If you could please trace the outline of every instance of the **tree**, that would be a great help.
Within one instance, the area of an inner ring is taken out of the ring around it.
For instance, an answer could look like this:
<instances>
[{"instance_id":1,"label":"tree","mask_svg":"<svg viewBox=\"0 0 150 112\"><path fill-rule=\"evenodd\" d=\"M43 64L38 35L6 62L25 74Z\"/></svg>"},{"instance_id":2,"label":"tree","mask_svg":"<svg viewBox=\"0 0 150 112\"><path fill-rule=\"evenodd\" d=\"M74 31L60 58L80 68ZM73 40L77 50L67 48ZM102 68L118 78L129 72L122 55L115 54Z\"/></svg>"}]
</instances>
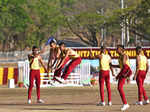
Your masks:
<instances>
[{"instance_id":1,"label":"tree","mask_svg":"<svg viewBox=\"0 0 150 112\"><path fill-rule=\"evenodd\" d=\"M85 43L90 46L95 46L93 47L101 46L102 42L106 41L110 47L111 45L111 41L116 40L120 40L121 30L121 23L123 22L129 29L131 33L130 34L132 38L132 42L136 42L134 40L135 35L138 35L140 38L149 39L150 32L149 28L150 18L149 20L150 14L150 9L149 11L150 4L150 0L125 0L125 8L120 10L120 0L1 0L0 3L0 42L3 46L2 50L15 50L17 49L22 50L27 46L31 47L33 45L41 46L46 41L49 36L54 35L56 36L59 33L63 33L64 29L71 32L67 32L75 35L81 39ZM104 33L103 35L102 30L105 30ZM105 39L101 38L105 35ZM59 35L57 39L60 39Z\"/></svg>"},{"instance_id":2,"label":"tree","mask_svg":"<svg viewBox=\"0 0 150 112\"><path fill-rule=\"evenodd\" d=\"M59 27L59 26L64 25L64 17L61 13L59 9L60 5L59 4L59 0L44 0L32 1L28 0L28 12L30 16L31 17L33 22L28 28L26 33L27 33L27 42L29 46L33 45L35 41L36 42L35 45L41 46L41 44L47 40L49 36L54 35L57 31ZM29 42L32 38L33 40L30 44Z\"/></svg>"},{"instance_id":3,"label":"tree","mask_svg":"<svg viewBox=\"0 0 150 112\"><path fill-rule=\"evenodd\" d=\"M118 14L117 15L119 16L118 21L119 21L126 20L128 19L129 21L128 23L125 21L124 22L125 25L129 27L129 29L133 36L134 37L133 40L135 40L135 35L139 36L142 39L150 40L149 35L150 35L150 31L149 30L150 26L148 25L150 22L150 13L149 9L150 5L150 0L139 0L139 3L131 7L127 8L126 8L123 10L118 11Z\"/></svg>"},{"instance_id":4,"label":"tree","mask_svg":"<svg viewBox=\"0 0 150 112\"><path fill-rule=\"evenodd\" d=\"M102 45L100 44L104 41L101 36L101 30L105 28L105 29L110 30L108 26L108 25L112 18L111 16L112 12L111 10L113 9L113 10L119 5L113 2L115 1L111 0L92 0L93 1L87 0L77 0L79 1L73 6L77 8L70 11L74 12L66 19L68 26L72 33L79 37L81 40L82 41L88 45L96 47ZM108 33L105 35L109 36L112 35ZM104 11L104 13L102 13L102 8ZM110 26L112 26L111 24Z\"/></svg>"},{"instance_id":5,"label":"tree","mask_svg":"<svg viewBox=\"0 0 150 112\"><path fill-rule=\"evenodd\" d=\"M105 37L109 37L108 41L109 39L110 41L110 37L114 37L114 35L120 37L121 33L121 25L123 21L125 25L126 23L127 25L127 20L133 18L132 15L128 16L129 14L130 11L131 13L134 9L135 11L137 7L141 2L141 0L136 1L126 0L125 5L126 6L124 9L120 9L120 4L119 0L91 0L93 1L85 0L82 0L78 1L74 7L76 7L76 10L74 9L71 10L72 13L70 14L66 20L69 28L70 28L71 32L80 38L81 40L82 41L88 45L93 46L100 46L103 40L101 32L102 29L106 29L107 30L106 35ZM101 9L102 10L103 8L104 12L102 13ZM131 28L130 26L130 30L134 28Z\"/></svg>"},{"instance_id":6,"label":"tree","mask_svg":"<svg viewBox=\"0 0 150 112\"><path fill-rule=\"evenodd\" d=\"M61 13L60 8L60 1L58 0L1 0L0 3L0 32L1 44L3 44L3 50L10 49L8 50L19 49L21 50L28 46L30 47L34 45L40 46L46 41L48 37L55 34L60 26L62 26L65 24L64 19L64 15Z\"/></svg>"},{"instance_id":7,"label":"tree","mask_svg":"<svg viewBox=\"0 0 150 112\"><path fill-rule=\"evenodd\" d=\"M150 40L149 36L150 34L150 29L149 31L150 27L149 25L150 23L150 7L149 9L150 5L150 0L142 0L141 5L140 3L136 9L135 7L135 10L130 11L130 15L133 15L133 12L135 12L133 18L134 22L130 24L130 28L131 26L130 31L131 31L135 34L141 37L142 38L147 39L145 40Z\"/></svg>"},{"instance_id":8,"label":"tree","mask_svg":"<svg viewBox=\"0 0 150 112\"><path fill-rule=\"evenodd\" d=\"M28 15L25 11L23 7L22 6L27 2L24 0L19 1L17 0L1 0L0 3L0 30L1 34L0 32L1 43L3 43L4 47L3 45L3 50L8 49L6 48L10 48L10 44L11 44L13 41L15 45L17 45L19 38L18 35L21 33L19 32L24 32L24 30L27 26L27 23L31 22L30 21L30 19ZM14 41L12 40L16 39L16 41Z\"/></svg>"}]
</instances>

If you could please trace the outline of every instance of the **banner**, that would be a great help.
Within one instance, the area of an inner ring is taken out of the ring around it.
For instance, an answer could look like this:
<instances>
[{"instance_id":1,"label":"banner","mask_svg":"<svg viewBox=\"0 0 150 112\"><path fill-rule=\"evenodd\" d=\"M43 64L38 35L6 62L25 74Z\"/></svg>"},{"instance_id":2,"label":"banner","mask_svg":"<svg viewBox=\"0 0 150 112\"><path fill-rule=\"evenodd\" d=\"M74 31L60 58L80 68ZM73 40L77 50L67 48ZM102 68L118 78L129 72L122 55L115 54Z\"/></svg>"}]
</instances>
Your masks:
<instances>
[{"instance_id":1,"label":"banner","mask_svg":"<svg viewBox=\"0 0 150 112\"><path fill-rule=\"evenodd\" d=\"M94 58L97 58L95 56L100 54L101 53L100 48L73 48L80 56L81 58L86 59L90 59L90 52L92 56ZM130 58L135 59L136 57L136 49L134 48L127 48L126 47L125 52L129 57ZM108 48L108 51L112 58L114 59L118 58L119 55L118 54L115 48ZM150 58L150 48L143 48L143 51L145 55L149 58ZM92 52L89 51L92 50Z\"/></svg>"}]
</instances>

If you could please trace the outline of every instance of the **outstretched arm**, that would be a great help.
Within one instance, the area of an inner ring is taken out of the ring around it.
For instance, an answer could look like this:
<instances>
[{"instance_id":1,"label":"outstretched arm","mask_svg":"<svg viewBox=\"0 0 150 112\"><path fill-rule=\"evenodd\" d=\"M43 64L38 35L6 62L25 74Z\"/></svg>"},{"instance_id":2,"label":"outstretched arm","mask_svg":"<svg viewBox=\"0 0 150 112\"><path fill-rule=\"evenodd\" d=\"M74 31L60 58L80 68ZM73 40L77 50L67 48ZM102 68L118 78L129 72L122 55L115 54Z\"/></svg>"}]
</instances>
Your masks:
<instances>
[{"instance_id":1,"label":"outstretched arm","mask_svg":"<svg viewBox=\"0 0 150 112\"><path fill-rule=\"evenodd\" d=\"M110 69L112 73L112 76L115 76L113 69L113 67L111 65L111 58L110 61Z\"/></svg>"},{"instance_id":2,"label":"outstretched arm","mask_svg":"<svg viewBox=\"0 0 150 112\"><path fill-rule=\"evenodd\" d=\"M120 68L120 66L118 65L114 65L111 63L110 62L110 67L115 68Z\"/></svg>"}]
</instances>

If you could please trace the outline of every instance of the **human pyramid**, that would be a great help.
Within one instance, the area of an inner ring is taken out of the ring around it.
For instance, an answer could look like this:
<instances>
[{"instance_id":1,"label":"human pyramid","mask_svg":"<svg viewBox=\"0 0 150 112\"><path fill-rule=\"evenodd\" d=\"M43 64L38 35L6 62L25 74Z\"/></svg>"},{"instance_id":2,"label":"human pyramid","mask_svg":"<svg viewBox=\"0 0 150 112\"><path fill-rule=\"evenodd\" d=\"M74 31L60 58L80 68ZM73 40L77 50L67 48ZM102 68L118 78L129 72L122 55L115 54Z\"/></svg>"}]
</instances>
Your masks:
<instances>
[{"instance_id":1,"label":"human pyramid","mask_svg":"<svg viewBox=\"0 0 150 112\"><path fill-rule=\"evenodd\" d=\"M49 73L49 71L53 71L54 72L54 76L51 82L53 84L58 83L62 84L67 79L69 75L76 66L81 63L81 58L73 49L65 47L65 43L61 42L58 45L56 41L52 36L51 39L50 37L45 45L49 45L50 47L50 51L47 69L45 66L40 54L44 52L44 50L39 51L38 47L34 46L33 46L32 50L32 54L29 54L28 57L30 64L30 82L28 92L28 104L31 104L31 94L34 80L36 80L37 98L37 103L44 103L44 101L40 99L40 64L42 65L46 73ZM118 59L119 65L113 65L111 62L111 57L108 52L106 47L102 46L100 50L102 50L100 54L95 57L99 59L100 66L99 79L99 90L101 98L97 106L104 106L106 105L104 99L104 82L105 82L107 90L108 96L108 105L111 106L112 104L111 97L110 76L110 69L112 73L113 78L114 76L117 82L118 81L118 89L123 105L121 109L123 111L129 108L130 107L128 103L127 102L123 88L124 85L127 78L131 78L130 77L132 73L130 66L129 59L128 55L124 52L125 49L123 45L118 45L117 48L117 53L119 54L119 58ZM134 104L139 105L149 104L149 100L147 96L143 86L145 78L149 68L148 63L147 57L145 56L143 51L141 47L139 45L136 49L137 56L136 57L136 71L133 80L137 80L136 81L138 88L138 101ZM120 72L116 77L113 71L113 68L120 68ZM92 57L91 53L92 51L91 49L90 53L90 57ZM144 100L143 102L143 98L144 96Z\"/></svg>"}]
</instances>

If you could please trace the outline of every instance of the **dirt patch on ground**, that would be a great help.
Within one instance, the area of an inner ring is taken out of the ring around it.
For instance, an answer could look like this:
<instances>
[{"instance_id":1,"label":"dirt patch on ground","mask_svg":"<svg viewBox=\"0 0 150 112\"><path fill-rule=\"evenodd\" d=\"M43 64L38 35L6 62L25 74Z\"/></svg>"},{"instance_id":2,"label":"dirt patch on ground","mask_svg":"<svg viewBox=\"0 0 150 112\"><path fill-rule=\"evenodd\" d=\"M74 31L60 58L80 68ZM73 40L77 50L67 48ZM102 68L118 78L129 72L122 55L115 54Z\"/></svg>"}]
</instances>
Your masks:
<instances>
[{"instance_id":1,"label":"dirt patch on ground","mask_svg":"<svg viewBox=\"0 0 150 112\"><path fill-rule=\"evenodd\" d=\"M111 107L107 106L104 107L96 106L96 104L99 100L98 87L73 87L53 88L41 88L41 97L45 102L45 104L36 104L36 93L35 88L33 91L32 96L32 104L27 104L27 89L23 88L9 89L5 87L0 87L0 112L119 112L122 105L122 103L120 97L116 88L116 85L112 85L112 101L113 105ZM134 104L137 100L137 86L135 85L126 85L124 91L125 89L127 100L131 107L126 111L129 112L149 112L150 107L150 103L149 105L139 106L134 105ZM145 85L145 87L147 91L147 95L150 95L150 85ZM107 103L107 94L105 89L105 100Z\"/></svg>"}]
</instances>

